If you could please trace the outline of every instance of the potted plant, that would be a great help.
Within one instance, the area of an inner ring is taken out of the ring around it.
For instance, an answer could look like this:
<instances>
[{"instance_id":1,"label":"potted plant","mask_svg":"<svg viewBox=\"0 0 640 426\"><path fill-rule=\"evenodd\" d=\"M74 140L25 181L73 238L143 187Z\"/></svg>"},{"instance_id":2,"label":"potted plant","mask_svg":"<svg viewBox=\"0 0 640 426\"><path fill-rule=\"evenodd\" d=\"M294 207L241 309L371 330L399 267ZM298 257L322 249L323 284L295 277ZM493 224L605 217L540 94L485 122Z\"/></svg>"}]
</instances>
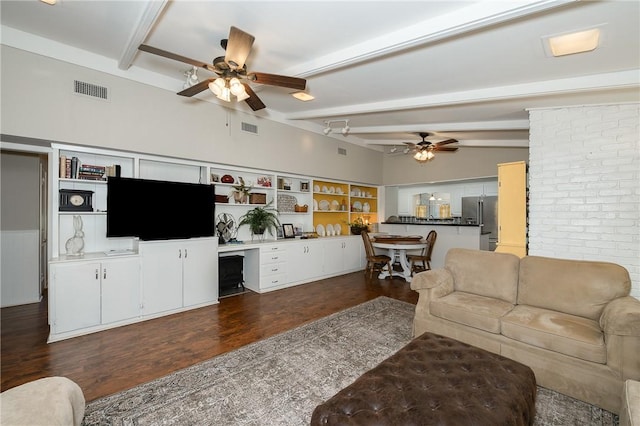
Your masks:
<instances>
[{"instance_id":1,"label":"potted plant","mask_svg":"<svg viewBox=\"0 0 640 426\"><path fill-rule=\"evenodd\" d=\"M238 177L239 184L233 186L233 190L231 194L236 204L247 204L249 201L249 193L252 188L251 184L247 185L242 177Z\"/></svg>"},{"instance_id":2,"label":"potted plant","mask_svg":"<svg viewBox=\"0 0 640 426\"><path fill-rule=\"evenodd\" d=\"M368 231L368 225L365 224L363 219L361 218L363 217L359 217L354 220L354 222L348 223L347 223L350 228L352 234L355 235L360 235L362 231Z\"/></svg>"},{"instance_id":3,"label":"potted plant","mask_svg":"<svg viewBox=\"0 0 640 426\"><path fill-rule=\"evenodd\" d=\"M254 235L258 235L263 240L265 231L268 231L270 235L273 235L273 229L279 227L280 223L277 215L278 211L270 206L273 202L269 202L265 207L260 206L256 207L246 212L240 219L238 226L248 225L252 235L252 240Z\"/></svg>"}]
</instances>

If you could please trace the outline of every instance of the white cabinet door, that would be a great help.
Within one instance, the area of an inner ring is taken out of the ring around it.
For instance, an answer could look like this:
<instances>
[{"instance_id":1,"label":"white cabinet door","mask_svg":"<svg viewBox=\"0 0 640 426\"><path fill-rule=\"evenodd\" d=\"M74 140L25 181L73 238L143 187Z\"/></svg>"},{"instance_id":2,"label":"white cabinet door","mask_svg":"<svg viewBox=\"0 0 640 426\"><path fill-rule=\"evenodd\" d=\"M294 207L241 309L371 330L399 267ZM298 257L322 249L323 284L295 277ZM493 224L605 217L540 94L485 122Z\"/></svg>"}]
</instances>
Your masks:
<instances>
[{"instance_id":1,"label":"white cabinet door","mask_svg":"<svg viewBox=\"0 0 640 426\"><path fill-rule=\"evenodd\" d=\"M182 269L182 260L184 255L183 242L162 241L160 242L146 242L140 243L139 249L142 265L142 279L143 311L144 315L148 315L180 308L183 306Z\"/></svg>"},{"instance_id":2,"label":"white cabinet door","mask_svg":"<svg viewBox=\"0 0 640 426\"><path fill-rule=\"evenodd\" d=\"M101 271L102 319L103 324L124 320L140 316L141 312L140 273L140 260L137 258L118 259L103 261Z\"/></svg>"},{"instance_id":3,"label":"white cabinet door","mask_svg":"<svg viewBox=\"0 0 640 426\"><path fill-rule=\"evenodd\" d=\"M357 271L363 269L364 269L364 262L365 258L364 249L362 238L355 238L345 238L343 248L344 271L349 272Z\"/></svg>"},{"instance_id":4,"label":"white cabinet door","mask_svg":"<svg viewBox=\"0 0 640 426\"><path fill-rule=\"evenodd\" d=\"M306 240L292 245L290 257L290 282L306 281L323 275L323 265L324 257L322 245L320 241L310 240Z\"/></svg>"},{"instance_id":5,"label":"white cabinet door","mask_svg":"<svg viewBox=\"0 0 640 426\"><path fill-rule=\"evenodd\" d=\"M362 240L358 238L348 237L346 238L335 238L324 240L324 251L325 263L324 273L328 275L336 275L348 272L356 271L363 268L363 253L361 253Z\"/></svg>"},{"instance_id":6,"label":"white cabinet door","mask_svg":"<svg viewBox=\"0 0 640 426\"><path fill-rule=\"evenodd\" d=\"M204 239L194 239L183 243L183 294L184 306L189 306L217 301L218 295L218 266L217 239L211 238Z\"/></svg>"},{"instance_id":7,"label":"white cabinet door","mask_svg":"<svg viewBox=\"0 0 640 426\"><path fill-rule=\"evenodd\" d=\"M50 288L53 294L53 304L49 306L53 309L52 334L61 333L99 325L101 320L100 285L100 276L101 264L97 262L74 262L66 264L52 264L50 270L51 281Z\"/></svg>"}]
</instances>

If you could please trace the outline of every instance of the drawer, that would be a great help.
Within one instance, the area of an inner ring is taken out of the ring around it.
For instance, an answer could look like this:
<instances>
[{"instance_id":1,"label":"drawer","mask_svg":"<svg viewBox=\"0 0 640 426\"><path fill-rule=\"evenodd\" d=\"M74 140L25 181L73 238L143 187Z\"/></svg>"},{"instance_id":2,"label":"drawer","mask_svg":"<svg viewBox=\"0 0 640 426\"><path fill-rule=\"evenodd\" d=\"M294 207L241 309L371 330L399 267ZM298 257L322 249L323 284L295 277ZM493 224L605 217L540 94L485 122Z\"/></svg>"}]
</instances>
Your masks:
<instances>
[{"instance_id":1,"label":"drawer","mask_svg":"<svg viewBox=\"0 0 640 426\"><path fill-rule=\"evenodd\" d=\"M260 261L261 265L263 264L267 264L283 262L287 260L287 255L285 251L273 251L271 252L261 252L260 257Z\"/></svg>"},{"instance_id":2,"label":"drawer","mask_svg":"<svg viewBox=\"0 0 640 426\"><path fill-rule=\"evenodd\" d=\"M286 284L288 279L286 273L282 273L273 275L265 276L261 276L260 289L266 289L268 288Z\"/></svg>"},{"instance_id":3,"label":"drawer","mask_svg":"<svg viewBox=\"0 0 640 426\"><path fill-rule=\"evenodd\" d=\"M268 264L265 264L261 265L261 277L266 277L272 275L281 274L286 272L286 264L282 263L272 263Z\"/></svg>"}]
</instances>

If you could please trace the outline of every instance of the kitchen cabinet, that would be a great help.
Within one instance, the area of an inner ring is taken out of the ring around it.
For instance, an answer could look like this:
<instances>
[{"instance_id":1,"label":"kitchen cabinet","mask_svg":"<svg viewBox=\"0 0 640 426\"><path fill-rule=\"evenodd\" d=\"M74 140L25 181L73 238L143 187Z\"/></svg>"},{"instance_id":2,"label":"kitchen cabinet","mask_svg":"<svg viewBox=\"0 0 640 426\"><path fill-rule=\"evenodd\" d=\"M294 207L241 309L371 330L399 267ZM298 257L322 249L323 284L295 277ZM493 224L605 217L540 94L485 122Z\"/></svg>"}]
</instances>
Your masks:
<instances>
[{"instance_id":1,"label":"kitchen cabinet","mask_svg":"<svg viewBox=\"0 0 640 426\"><path fill-rule=\"evenodd\" d=\"M526 162L517 162L498 164L498 242L495 252L512 253L524 258L527 253L527 183Z\"/></svg>"},{"instance_id":2,"label":"kitchen cabinet","mask_svg":"<svg viewBox=\"0 0 640 426\"><path fill-rule=\"evenodd\" d=\"M131 319L140 316L140 262L137 256L116 259L99 259L58 263L51 263L49 289L51 296L49 300L51 335L55 336L78 331L95 327L114 322Z\"/></svg>"},{"instance_id":3,"label":"kitchen cabinet","mask_svg":"<svg viewBox=\"0 0 640 426\"><path fill-rule=\"evenodd\" d=\"M143 314L150 315L175 310L183 307L213 302L217 300L218 283L217 264L217 238L203 238L184 240L154 241L139 242L139 251L142 261L143 307Z\"/></svg>"}]
</instances>

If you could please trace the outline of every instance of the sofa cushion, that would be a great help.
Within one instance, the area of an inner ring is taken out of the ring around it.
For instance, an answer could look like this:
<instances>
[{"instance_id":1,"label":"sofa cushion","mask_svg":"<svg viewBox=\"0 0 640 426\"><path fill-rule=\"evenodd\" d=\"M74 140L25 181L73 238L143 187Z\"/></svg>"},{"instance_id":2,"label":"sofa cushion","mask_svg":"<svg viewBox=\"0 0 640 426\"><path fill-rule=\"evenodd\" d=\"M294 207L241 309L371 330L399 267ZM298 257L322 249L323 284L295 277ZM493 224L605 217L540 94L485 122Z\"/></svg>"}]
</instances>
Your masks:
<instances>
[{"instance_id":1,"label":"sofa cushion","mask_svg":"<svg viewBox=\"0 0 640 426\"><path fill-rule=\"evenodd\" d=\"M521 342L588 361L602 364L606 364L606 348L603 334L597 322L578 316L525 305L518 305L503 317L501 327L503 335Z\"/></svg>"},{"instance_id":2,"label":"sofa cushion","mask_svg":"<svg viewBox=\"0 0 640 426\"><path fill-rule=\"evenodd\" d=\"M631 287L629 272L623 267L614 263L560 259L532 256L527 256L520 261L520 267L518 297L518 304L529 305L580 316L598 321L605 305L614 299L628 295Z\"/></svg>"},{"instance_id":3,"label":"sofa cushion","mask_svg":"<svg viewBox=\"0 0 640 426\"><path fill-rule=\"evenodd\" d=\"M498 299L512 304L516 303L520 258L512 254L466 249L454 248L447 252L445 260L445 268L449 270L453 277L455 290Z\"/></svg>"},{"instance_id":4,"label":"sofa cushion","mask_svg":"<svg viewBox=\"0 0 640 426\"><path fill-rule=\"evenodd\" d=\"M513 305L498 299L487 297L465 292L456 291L442 298L434 299L430 304L430 311L432 315L455 322L496 334L500 334L500 318L513 309Z\"/></svg>"}]
</instances>

